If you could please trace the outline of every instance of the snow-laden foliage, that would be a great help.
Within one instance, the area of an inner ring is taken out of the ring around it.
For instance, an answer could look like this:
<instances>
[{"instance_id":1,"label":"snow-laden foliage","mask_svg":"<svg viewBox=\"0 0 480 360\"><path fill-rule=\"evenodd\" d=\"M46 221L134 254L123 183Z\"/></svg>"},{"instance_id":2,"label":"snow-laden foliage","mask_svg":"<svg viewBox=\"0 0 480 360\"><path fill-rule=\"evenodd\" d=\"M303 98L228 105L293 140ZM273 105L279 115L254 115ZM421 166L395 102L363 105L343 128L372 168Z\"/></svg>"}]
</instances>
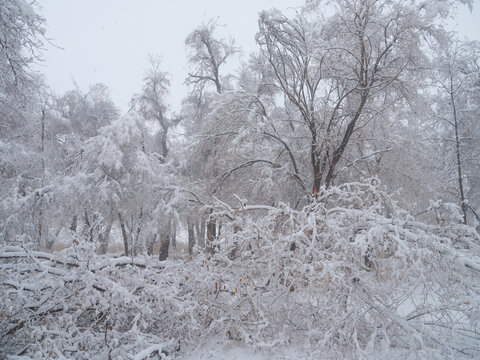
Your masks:
<instances>
[{"instance_id":1,"label":"snow-laden foliage","mask_svg":"<svg viewBox=\"0 0 480 360\"><path fill-rule=\"evenodd\" d=\"M478 354L479 286L479 236L469 228L451 225L447 210L441 210L439 204L432 204L440 223L449 225L432 226L417 222L399 207L387 196L370 184L348 184L322 193L317 201L298 212L285 207L260 209L243 205L237 210L227 209L225 214L235 219L230 226L225 225L219 243L221 251L216 255L228 264L226 255L235 257L236 268L231 277L223 280L238 299L229 305L239 306L237 316L230 324L240 336L260 344L271 345L302 342L315 348L328 349L333 355L347 358L368 357L373 353L383 357L393 349L401 354L436 354L440 357ZM268 212L258 221L260 211ZM251 299L240 304L250 293Z\"/></svg>"},{"instance_id":2,"label":"snow-laden foliage","mask_svg":"<svg viewBox=\"0 0 480 360\"><path fill-rule=\"evenodd\" d=\"M480 41L462 42L457 41L440 52L437 61L437 75L435 79L438 91L437 106L434 118L434 128L438 134L439 139L434 139L433 144L438 150L437 172L443 183L446 200L450 196L461 204L463 215L463 222L469 224L480 222L479 210L480 204L480 195L478 191L480 164L478 160L480 153L480 143L479 138L480 128L478 118L480 108L478 100L480 92L480 75L478 59L480 52Z\"/></svg>"},{"instance_id":3,"label":"snow-laden foliage","mask_svg":"<svg viewBox=\"0 0 480 360\"><path fill-rule=\"evenodd\" d=\"M303 347L310 356L328 358L470 358L480 354L480 236L471 228L450 222L458 217L458 207L432 202L431 211L437 215L438 225L420 223L410 216L376 186L376 180L366 183L352 183L320 192L318 199L298 212L283 204L277 207L250 205L241 200L235 209L219 201L212 214L223 224L213 257L199 254L184 261L158 262L150 258L113 258L96 256L90 244L78 240L73 247L55 255L27 251L21 248L4 247L0 250L2 298L0 304L2 336L0 345L7 353L35 358L42 357L54 358L129 359L180 357L186 347L216 337L239 340L257 348L277 350L295 344Z\"/></svg>"},{"instance_id":4,"label":"snow-laden foliage","mask_svg":"<svg viewBox=\"0 0 480 360\"><path fill-rule=\"evenodd\" d=\"M95 249L89 244L78 244L56 256L35 252L28 252L16 247L2 248L2 284L1 317L2 337L0 346L6 354L26 355L30 358L51 358L128 359L127 354L135 354L158 342L163 335L174 336L176 323L169 323L173 318L172 313L165 313L165 300L174 295L177 288L167 283L168 275L163 281L158 275L163 269L152 260L124 258L100 258L95 256ZM170 324L168 331L164 333L166 324Z\"/></svg>"},{"instance_id":5,"label":"snow-laden foliage","mask_svg":"<svg viewBox=\"0 0 480 360\"><path fill-rule=\"evenodd\" d=\"M480 238L478 231L478 206L478 43L464 42L457 48L441 24L458 4L472 5L473 0L311 0L290 16L275 9L259 13L258 49L237 77L227 73L225 65L238 51L233 42L215 36L215 20L194 29L186 39L190 92L184 100L180 117L170 112L167 96L171 77L163 71L159 57L151 56L140 94L134 96L127 114L120 116L105 86L97 83L85 95L78 88L59 97L51 95L30 67L42 50L44 18L36 14L36 0L0 0L0 359L148 359L195 358L200 347L211 348L212 340L241 342L252 351L260 350L281 358L342 359L479 358L480 354Z\"/></svg>"},{"instance_id":6,"label":"snow-laden foliage","mask_svg":"<svg viewBox=\"0 0 480 360\"><path fill-rule=\"evenodd\" d=\"M35 2L31 2L24 0L0 0L0 102L4 102L4 96L9 93L17 91L33 79L28 69L29 65L34 61L38 59L38 53L43 44L45 29L44 27L45 19L35 12L34 6Z\"/></svg>"}]
</instances>

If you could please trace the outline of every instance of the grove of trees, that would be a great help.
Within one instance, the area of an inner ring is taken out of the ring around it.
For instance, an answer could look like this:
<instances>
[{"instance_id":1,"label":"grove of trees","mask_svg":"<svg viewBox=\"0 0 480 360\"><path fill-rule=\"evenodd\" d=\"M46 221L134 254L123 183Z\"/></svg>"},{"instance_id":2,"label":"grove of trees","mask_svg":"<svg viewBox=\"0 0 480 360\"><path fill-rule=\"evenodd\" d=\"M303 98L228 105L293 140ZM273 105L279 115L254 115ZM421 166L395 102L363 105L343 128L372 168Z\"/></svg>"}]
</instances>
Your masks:
<instances>
[{"instance_id":1,"label":"grove of trees","mask_svg":"<svg viewBox=\"0 0 480 360\"><path fill-rule=\"evenodd\" d=\"M0 0L0 359L179 359L214 341L236 341L278 359L283 350L296 349L298 358L346 359L473 358L480 356L480 44L446 30L445 23L460 6L473 6L471 0L310 0L293 11L266 10L258 14L257 50L239 62L241 50L214 19L194 28L185 40L188 92L175 113L168 102L171 75L164 71L160 56L151 54L141 89L133 89L129 111L122 115L104 84L93 84L86 93L77 87L63 94L55 94L31 65L41 57L47 34L36 3L25 0ZM234 72L225 64L240 63Z\"/></svg>"}]
</instances>

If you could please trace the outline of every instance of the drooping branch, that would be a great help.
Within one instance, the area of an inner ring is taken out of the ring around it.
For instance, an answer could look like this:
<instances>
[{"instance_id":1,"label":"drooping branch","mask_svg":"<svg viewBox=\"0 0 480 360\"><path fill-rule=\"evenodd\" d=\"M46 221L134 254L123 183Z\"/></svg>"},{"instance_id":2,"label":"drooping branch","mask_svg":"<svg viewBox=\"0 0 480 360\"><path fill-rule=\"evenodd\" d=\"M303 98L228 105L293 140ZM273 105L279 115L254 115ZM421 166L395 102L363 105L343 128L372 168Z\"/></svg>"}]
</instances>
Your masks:
<instances>
[{"instance_id":1,"label":"drooping branch","mask_svg":"<svg viewBox=\"0 0 480 360\"><path fill-rule=\"evenodd\" d=\"M286 169L282 165L273 162L269 160L261 159L254 160L250 160L239 165L225 172L220 178L216 186L212 189L212 194L215 194L225 181L235 172L242 169L253 165L259 163L265 163L270 165L274 168L279 169L285 172L289 175L301 186L305 193L307 193L307 189L303 182L298 175L292 173Z\"/></svg>"}]
</instances>

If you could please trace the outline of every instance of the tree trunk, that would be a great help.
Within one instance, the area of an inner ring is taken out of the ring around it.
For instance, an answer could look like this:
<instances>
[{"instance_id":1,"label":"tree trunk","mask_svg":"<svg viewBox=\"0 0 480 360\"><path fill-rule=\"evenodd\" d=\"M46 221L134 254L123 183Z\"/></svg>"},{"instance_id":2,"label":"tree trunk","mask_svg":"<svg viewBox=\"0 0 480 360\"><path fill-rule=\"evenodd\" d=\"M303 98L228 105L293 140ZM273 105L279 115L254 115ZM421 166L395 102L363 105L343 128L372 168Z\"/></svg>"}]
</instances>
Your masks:
<instances>
[{"instance_id":1,"label":"tree trunk","mask_svg":"<svg viewBox=\"0 0 480 360\"><path fill-rule=\"evenodd\" d=\"M39 203L38 208L39 208L38 219L38 246L40 250L45 245L46 248L46 241L44 241L43 226L43 196L40 194L38 194Z\"/></svg>"},{"instance_id":2,"label":"tree trunk","mask_svg":"<svg viewBox=\"0 0 480 360\"><path fill-rule=\"evenodd\" d=\"M193 249L195 244L194 229L194 225L192 220L189 216L187 219L187 223L188 241L188 249L189 255L192 255L193 253Z\"/></svg>"},{"instance_id":3,"label":"tree trunk","mask_svg":"<svg viewBox=\"0 0 480 360\"><path fill-rule=\"evenodd\" d=\"M169 252L169 243L170 237L166 234L165 234L161 236L161 240L159 252L159 261L163 261L167 260Z\"/></svg>"},{"instance_id":4,"label":"tree trunk","mask_svg":"<svg viewBox=\"0 0 480 360\"><path fill-rule=\"evenodd\" d=\"M312 193L314 198L315 198L321 186L322 174L320 170L320 163L318 158L317 147L317 134L316 130L315 123L311 122L309 127L311 134L310 155L310 159L312 167L313 175L313 186Z\"/></svg>"},{"instance_id":5,"label":"tree trunk","mask_svg":"<svg viewBox=\"0 0 480 360\"><path fill-rule=\"evenodd\" d=\"M454 126L455 134L456 157L457 163L458 181L459 187L461 208L463 213L463 224L467 225L467 205L465 200L463 182L461 156L460 143L458 131L458 121L455 100L454 96L453 81L452 77L450 72L450 93L451 103L453 111Z\"/></svg>"},{"instance_id":6,"label":"tree trunk","mask_svg":"<svg viewBox=\"0 0 480 360\"><path fill-rule=\"evenodd\" d=\"M106 254L108 250L108 245L109 237L113 223L113 219L110 215L110 220L109 220L105 229L99 236L99 242L100 244L98 252L102 255Z\"/></svg>"},{"instance_id":7,"label":"tree trunk","mask_svg":"<svg viewBox=\"0 0 480 360\"><path fill-rule=\"evenodd\" d=\"M38 227L38 237L39 249L45 244L47 248L46 239L44 242L43 223L43 195L42 193L45 181L46 166L45 163L45 153L44 155L45 147L45 105L40 113L42 113L41 120L41 145L40 149L41 155L42 171L40 187L41 190L38 195L39 197L39 204Z\"/></svg>"},{"instance_id":8,"label":"tree trunk","mask_svg":"<svg viewBox=\"0 0 480 360\"><path fill-rule=\"evenodd\" d=\"M176 234L177 230L176 226L173 226L172 233L170 237L170 241L173 249L177 250Z\"/></svg>"},{"instance_id":9,"label":"tree trunk","mask_svg":"<svg viewBox=\"0 0 480 360\"><path fill-rule=\"evenodd\" d=\"M86 227L85 228L82 233L82 235L86 235L87 231L89 234L89 240L92 241L93 241L93 232L92 225L88 217L87 211L88 210L84 209L84 219Z\"/></svg>"},{"instance_id":10,"label":"tree trunk","mask_svg":"<svg viewBox=\"0 0 480 360\"><path fill-rule=\"evenodd\" d=\"M157 235L154 235L147 243L147 255L153 255L154 251L154 247L157 237Z\"/></svg>"},{"instance_id":11,"label":"tree trunk","mask_svg":"<svg viewBox=\"0 0 480 360\"><path fill-rule=\"evenodd\" d=\"M366 91L362 94L361 101L353 118L348 125L343 137L342 141L339 146L335 149L331 163L325 181L325 187L328 188L331 184L334 175L334 171L343 154L355 129L355 126L362 113L367 100L368 94L368 90L364 90Z\"/></svg>"},{"instance_id":12,"label":"tree trunk","mask_svg":"<svg viewBox=\"0 0 480 360\"><path fill-rule=\"evenodd\" d=\"M215 251L213 243L216 237L216 223L214 219L209 218L206 226L207 232L207 252L213 255L214 251ZM213 212L212 210L211 213Z\"/></svg>"},{"instance_id":13,"label":"tree trunk","mask_svg":"<svg viewBox=\"0 0 480 360\"><path fill-rule=\"evenodd\" d=\"M196 221L195 226L197 241L197 245L202 248L206 247L205 246L205 219L202 218L202 219Z\"/></svg>"},{"instance_id":14,"label":"tree trunk","mask_svg":"<svg viewBox=\"0 0 480 360\"><path fill-rule=\"evenodd\" d=\"M92 218L92 222L89 231L90 237L90 241L93 242L96 240L96 236L98 235L97 230L98 232L98 228L99 214L95 212L94 211Z\"/></svg>"},{"instance_id":15,"label":"tree trunk","mask_svg":"<svg viewBox=\"0 0 480 360\"><path fill-rule=\"evenodd\" d=\"M139 216L137 220L138 222L137 228L135 232L135 236L136 237L132 238L132 244L133 256L136 256L139 252L141 244L140 245L139 238L141 230L142 221L143 215L143 209L141 206ZM132 223L133 225L133 221L132 219Z\"/></svg>"},{"instance_id":16,"label":"tree trunk","mask_svg":"<svg viewBox=\"0 0 480 360\"><path fill-rule=\"evenodd\" d=\"M78 217L79 216L75 215L72 220L72 222L70 226L70 230L73 232L76 232L77 229Z\"/></svg>"},{"instance_id":17,"label":"tree trunk","mask_svg":"<svg viewBox=\"0 0 480 360\"><path fill-rule=\"evenodd\" d=\"M125 224L122 217L120 213L118 213L118 218L119 220L122 233L122 235L124 243L124 255L127 256L128 256L129 251L128 240L128 235L126 229Z\"/></svg>"}]
</instances>

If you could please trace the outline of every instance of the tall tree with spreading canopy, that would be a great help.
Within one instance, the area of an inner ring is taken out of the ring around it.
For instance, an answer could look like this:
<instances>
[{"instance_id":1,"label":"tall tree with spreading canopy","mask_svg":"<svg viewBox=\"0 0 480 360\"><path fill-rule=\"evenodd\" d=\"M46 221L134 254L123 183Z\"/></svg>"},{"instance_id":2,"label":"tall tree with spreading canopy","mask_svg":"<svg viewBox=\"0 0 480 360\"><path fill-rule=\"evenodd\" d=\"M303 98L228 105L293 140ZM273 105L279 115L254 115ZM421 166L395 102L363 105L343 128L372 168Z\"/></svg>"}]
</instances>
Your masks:
<instances>
[{"instance_id":1,"label":"tall tree with spreading canopy","mask_svg":"<svg viewBox=\"0 0 480 360\"><path fill-rule=\"evenodd\" d=\"M188 74L185 83L193 86L193 90L186 103L184 108L189 107L189 116L191 132L195 136L199 134L204 128L205 117L213 97L208 91L208 85L214 86L217 95L220 95L225 89L225 77L222 77L221 70L230 58L239 51L234 45L234 39L227 40L216 37L215 32L217 24L214 20L210 20L207 24L202 24L191 32L187 37L185 41L187 48L187 60L192 70ZM216 236L217 232L216 224L213 220L209 220L206 225L209 251L213 251L212 242ZM199 230L197 236L203 244L204 231L203 229L205 225L202 218L196 228ZM192 170L197 174L202 171L193 167L188 167ZM189 232L190 242L193 242L193 232ZM193 226L191 218L189 221L189 229ZM212 175L207 172L206 176Z\"/></svg>"},{"instance_id":2,"label":"tall tree with spreading canopy","mask_svg":"<svg viewBox=\"0 0 480 360\"><path fill-rule=\"evenodd\" d=\"M323 186L329 187L334 180L336 168L343 159L351 141L359 130L388 108L416 92L416 87L413 81L416 69L424 64L425 56L421 50L424 36L435 34L434 17L425 15L414 3L400 3L392 1L354 1L338 1L328 4L321 1L315 2L291 19L276 11L264 12L260 15L257 39L264 58L273 68L275 85L285 97L289 105L293 107L298 117L294 131L300 131L307 136L311 166L311 182L314 194ZM325 15L318 11L324 7L331 10L333 15Z\"/></svg>"}]
</instances>

